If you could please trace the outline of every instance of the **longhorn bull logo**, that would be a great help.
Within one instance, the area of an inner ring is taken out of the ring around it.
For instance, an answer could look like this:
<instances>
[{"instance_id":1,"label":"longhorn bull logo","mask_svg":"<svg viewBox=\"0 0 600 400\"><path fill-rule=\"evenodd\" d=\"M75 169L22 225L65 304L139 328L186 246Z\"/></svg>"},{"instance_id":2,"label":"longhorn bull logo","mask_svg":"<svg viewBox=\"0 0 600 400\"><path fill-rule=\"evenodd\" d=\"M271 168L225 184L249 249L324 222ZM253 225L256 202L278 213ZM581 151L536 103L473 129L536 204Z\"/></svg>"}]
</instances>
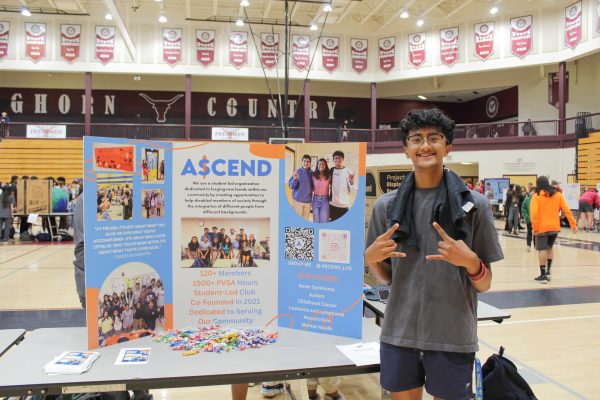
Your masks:
<instances>
[{"instance_id":1,"label":"longhorn bull logo","mask_svg":"<svg viewBox=\"0 0 600 400\"><path fill-rule=\"evenodd\" d=\"M156 114L156 118L157 122L162 123L166 122L166 115L171 106L179 99L185 95L179 94L171 99L167 100L161 100L153 99L144 93L138 93L144 99L150 104L151 104Z\"/></svg>"}]
</instances>

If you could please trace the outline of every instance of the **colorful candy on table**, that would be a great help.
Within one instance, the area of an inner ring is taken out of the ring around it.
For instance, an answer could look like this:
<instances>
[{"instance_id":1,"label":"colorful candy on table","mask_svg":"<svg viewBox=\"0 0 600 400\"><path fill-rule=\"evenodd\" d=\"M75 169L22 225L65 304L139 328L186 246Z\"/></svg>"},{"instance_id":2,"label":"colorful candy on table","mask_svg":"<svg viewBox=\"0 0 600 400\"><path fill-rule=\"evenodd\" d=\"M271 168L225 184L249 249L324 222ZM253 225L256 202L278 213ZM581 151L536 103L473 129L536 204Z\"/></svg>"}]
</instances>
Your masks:
<instances>
[{"instance_id":1,"label":"colorful candy on table","mask_svg":"<svg viewBox=\"0 0 600 400\"><path fill-rule=\"evenodd\" d=\"M278 337L278 332L271 332L267 330L258 328L239 329L225 328L216 325L208 327L188 329L184 330L171 330L159 333L155 333L155 341L169 344L172 350L183 351L183 356L193 355L203 352L215 352L219 353L235 349L242 350L258 348L276 342Z\"/></svg>"}]
</instances>

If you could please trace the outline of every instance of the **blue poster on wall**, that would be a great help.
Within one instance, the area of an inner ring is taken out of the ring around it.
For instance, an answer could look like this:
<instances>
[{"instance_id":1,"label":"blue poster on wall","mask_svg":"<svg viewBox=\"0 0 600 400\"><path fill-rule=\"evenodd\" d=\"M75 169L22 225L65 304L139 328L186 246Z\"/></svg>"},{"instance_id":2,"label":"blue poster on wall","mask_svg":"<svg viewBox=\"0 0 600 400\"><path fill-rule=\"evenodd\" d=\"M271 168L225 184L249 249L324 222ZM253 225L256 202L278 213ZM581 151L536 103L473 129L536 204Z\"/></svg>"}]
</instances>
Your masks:
<instances>
[{"instance_id":1,"label":"blue poster on wall","mask_svg":"<svg viewBox=\"0 0 600 400\"><path fill-rule=\"evenodd\" d=\"M484 192L487 192L488 188L488 183L494 191L494 202L496 203L500 202L500 203L504 202L504 193L508 190L510 183L510 178L485 178L484 183L485 188Z\"/></svg>"}]
</instances>

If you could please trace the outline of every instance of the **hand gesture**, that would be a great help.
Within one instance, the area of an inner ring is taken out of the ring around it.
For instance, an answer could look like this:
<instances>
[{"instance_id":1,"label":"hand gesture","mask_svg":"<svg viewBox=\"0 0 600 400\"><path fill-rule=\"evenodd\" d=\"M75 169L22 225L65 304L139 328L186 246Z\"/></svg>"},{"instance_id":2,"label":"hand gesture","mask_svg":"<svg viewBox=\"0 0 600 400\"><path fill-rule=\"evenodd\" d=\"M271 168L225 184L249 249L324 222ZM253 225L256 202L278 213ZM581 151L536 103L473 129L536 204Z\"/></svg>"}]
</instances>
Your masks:
<instances>
[{"instance_id":1,"label":"hand gesture","mask_svg":"<svg viewBox=\"0 0 600 400\"><path fill-rule=\"evenodd\" d=\"M578 230L578 228L576 224L575 226L571 227L572 232L575 234L577 234Z\"/></svg>"},{"instance_id":2,"label":"hand gesture","mask_svg":"<svg viewBox=\"0 0 600 400\"><path fill-rule=\"evenodd\" d=\"M293 179L298 180L298 174L296 170L293 174Z\"/></svg>"},{"instance_id":3,"label":"hand gesture","mask_svg":"<svg viewBox=\"0 0 600 400\"><path fill-rule=\"evenodd\" d=\"M353 186L354 182L355 173L350 170L348 170L349 178L349 182L351 186L352 184Z\"/></svg>"},{"instance_id":4,"label":"hand gesture","mask_svg":"<svg viewBox=\"0 0 600 400\"><path fill-rule=\"evenodd\" d=\"M395 241L390 238L400 225L396 222L390 229L379 236L376 239L365 251L365 258L368 265L373 265L391 257L406 257L406 254L402 252L396 252L397 245Z\"/></svg>"},{"instance_id":5,"label":"hand gesture","mask_svg":"<svg viewBox=\"0 0 600 400\"><path fill-rule=\"evenodd\" d=\"M465 244L463 240L455 240L448 235L437 222L433 222L433 227L439 234L442 240L438 242L438 255L427 255L426 260L433 260L446 261L456 266L463 266L465 267L472 266L476 272L479 267L479 257Z\"/></svg>"}]
</instances>

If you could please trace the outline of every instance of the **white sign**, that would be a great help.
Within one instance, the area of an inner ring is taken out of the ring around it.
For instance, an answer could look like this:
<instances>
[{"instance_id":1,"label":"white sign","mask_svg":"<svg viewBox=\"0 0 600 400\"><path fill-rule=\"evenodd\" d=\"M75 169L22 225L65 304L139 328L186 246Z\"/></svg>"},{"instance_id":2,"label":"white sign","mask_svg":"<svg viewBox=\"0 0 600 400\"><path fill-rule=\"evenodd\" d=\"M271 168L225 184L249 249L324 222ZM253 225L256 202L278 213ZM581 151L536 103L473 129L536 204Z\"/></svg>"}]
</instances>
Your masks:
<instances>
[{"instance_id":1,"label":"white sign","mask_svg":"<svg viewBox=\"0 0 600 400\"><path fill-rule=\"evenodd\" d=\"M217 141L249 141L249 132L248 128L240 128L218 127L212 127L212 140Z\"/></svg>"},{"instance_id":2,"label":"white sign","mask_svg":"<svg viewBox=\"0 0 600 400\"><path fill-rule=\"evenodd\" d=\"M580 183L568 183L565 185L563 185L563 195L570 209L575 210L579 209Z\"/></svg>"},{"instance_id":3,"label":"white sign","mask_svg":"<svg viewBox=\"0 0 600 400\"><path fill-rule=\"evenodd\" d=\"M26 138L56 139L66 139L66 125L27 125Z\"/></svg>"}]
</instances>

